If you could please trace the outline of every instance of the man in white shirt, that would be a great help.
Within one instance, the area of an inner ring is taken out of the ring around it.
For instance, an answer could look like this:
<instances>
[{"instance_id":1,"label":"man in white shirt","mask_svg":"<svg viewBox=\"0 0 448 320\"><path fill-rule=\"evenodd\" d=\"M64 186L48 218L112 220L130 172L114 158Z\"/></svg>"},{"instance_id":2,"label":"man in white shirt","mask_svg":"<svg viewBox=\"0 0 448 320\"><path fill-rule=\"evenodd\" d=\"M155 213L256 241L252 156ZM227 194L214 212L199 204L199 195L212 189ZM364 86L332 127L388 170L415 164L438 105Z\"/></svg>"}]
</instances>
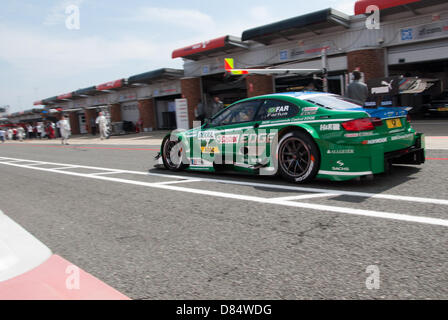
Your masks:
<instances>
[{"instance_id":1,"label":"man in white shirt","mask_svg":"<svg viewBox=\"0 0 448 320\"><path fill-rule=\"evenodd\" d=\"M5 138L6 132L3 128L0 127L0 140L3 144L5 142Z\"/></svg>"},{"instance_id":2,"label":"man in white shirt","mask_svg":"<svg viewBox=\"0 0 448 320\"><path fill-rule=\"evenodd\" d=\"M71 129L69 121L66 119L64 115L63 116L62 114L61 119L58 123L58 125L60 129L61 137L61 143L67 145L69 145L68 140L71 134Z\"/></svg>"},{"instance_id":3,"label":"man in white shirt","mask_svg":"<svg viewBox=\"0 0 448 320\"><path fill-rule=\"evenodd\" d=\"M23 142L24 135L25 131L23 127L21 126L20 125L17 129L17 136L20 142Z\"/></svg>"},{"instance_id":4,"label":"man in white shirt","mask_svg":"<svg viewBox=\"0 0 448 320\"><path fill-rule=\"evenodd\" d=\"M99 115L96 120L95 123L98 125L100 134L100 139L102 140L108 136L108 123L107 119L103 114L102 112L99 112Z\"/></svg>"}]
</instances>

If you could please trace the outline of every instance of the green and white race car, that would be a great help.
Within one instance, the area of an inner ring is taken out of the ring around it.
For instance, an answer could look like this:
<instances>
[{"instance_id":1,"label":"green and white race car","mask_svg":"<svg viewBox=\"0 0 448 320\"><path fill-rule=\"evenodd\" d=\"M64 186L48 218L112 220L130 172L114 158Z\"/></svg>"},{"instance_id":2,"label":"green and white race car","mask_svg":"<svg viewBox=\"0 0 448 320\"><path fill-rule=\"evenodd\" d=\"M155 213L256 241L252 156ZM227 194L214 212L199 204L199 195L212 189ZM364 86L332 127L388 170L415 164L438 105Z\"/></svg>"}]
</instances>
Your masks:
<instances>
[{"instance_id":1,"label":"green and white race car","mask_svg":"<svg viewBox=\"0 0 448 320\"><path fill-rule=\"evenodd\" d=\"M243 171L261 175L270 175L279 174L289 181L300 183L308 182L317 177L338 181L347 180L385 172L390 164L420 164L425 163L424 136L412 128L405 108L389 108L367 109L353 101L338 95L315 92L298 92L296 93L272 94L241 100L223 110L203 125L187 131L178 130L165 137L158 155L159 164L170 170L177 171L182 170L216 172L226 170Z\"/></svg>"}]
</instances>

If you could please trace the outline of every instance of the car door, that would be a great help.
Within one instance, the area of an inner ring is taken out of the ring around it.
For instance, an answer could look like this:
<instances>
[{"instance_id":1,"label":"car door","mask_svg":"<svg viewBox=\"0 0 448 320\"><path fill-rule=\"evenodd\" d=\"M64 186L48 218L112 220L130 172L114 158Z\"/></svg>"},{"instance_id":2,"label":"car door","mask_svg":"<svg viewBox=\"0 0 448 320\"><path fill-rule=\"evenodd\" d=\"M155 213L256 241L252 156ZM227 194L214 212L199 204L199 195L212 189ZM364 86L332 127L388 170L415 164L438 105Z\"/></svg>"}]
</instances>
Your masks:
<instances>
[{"instance_id":1,"label":"car door","mask_svg":"<svg viewBox=\"0 0 448 320\"><path fill-rule=\"evenodd\" d=\"M258 160L255 160L259 163L263 163L270 159L271 155L270 147L277 135L279 128L280 127L291 120L290 119L296 116L300 110L298 106L290 102L279 99L264 99L261 104L254 120L255 129L257 136L257 146L256 151Z\"/></svg>"},{"instance_id":2,"label":"car door","mask_svg":"<svg viewBox=\"0 0 448 320\"><path fill-rule=\"evenodd\" d=\"M244 135L254 131L258 123L255 118L262 100L251 100L243 102L237 103L224 110L214 117L206 128L209 133L205 135L214 137L206 148L202 147L204 157L208 156L207 152L211 151L214 155L214 162L218 164L233 164L239 161L237 155L244 155L244 151L240 147Z\"/></svg>"}]
</instances>

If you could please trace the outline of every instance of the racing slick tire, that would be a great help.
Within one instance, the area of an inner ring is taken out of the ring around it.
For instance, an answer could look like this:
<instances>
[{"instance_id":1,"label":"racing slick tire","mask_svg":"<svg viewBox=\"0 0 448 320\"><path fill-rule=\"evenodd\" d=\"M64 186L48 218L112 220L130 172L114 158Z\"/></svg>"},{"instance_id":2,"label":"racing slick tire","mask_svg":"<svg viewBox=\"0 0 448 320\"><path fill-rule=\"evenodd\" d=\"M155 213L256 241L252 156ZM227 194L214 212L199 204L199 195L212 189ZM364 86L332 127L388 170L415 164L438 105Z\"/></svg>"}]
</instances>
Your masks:
<instances>
[{"instance_id":1,"label":"racing slick tire","mask_svg":"<svg viewBox=\"0 0 448 320\"><path fill-rule=\"evenodd\" d=\"M280 174L286 180L297 183L304 183L312 181L316 176L320 167L320 155L319 148L311 137L307 134L300 131L293 131L283 136L280 140L277 151L278 166Z\"/></svg>"},{"instance_id":2,"label":"racing slick tire","mask_svg":"<svg viewBox=\"0 0 448 320\"><path fill-rule=\"evenodd\" d=\"M186 157L184 144L178 140L174 140L169 136L165 137L162 143L162 160L164 165L166 169L173 171L180 171L186 168L187 166L185 161Z\"/></svg>"}]
</instances>

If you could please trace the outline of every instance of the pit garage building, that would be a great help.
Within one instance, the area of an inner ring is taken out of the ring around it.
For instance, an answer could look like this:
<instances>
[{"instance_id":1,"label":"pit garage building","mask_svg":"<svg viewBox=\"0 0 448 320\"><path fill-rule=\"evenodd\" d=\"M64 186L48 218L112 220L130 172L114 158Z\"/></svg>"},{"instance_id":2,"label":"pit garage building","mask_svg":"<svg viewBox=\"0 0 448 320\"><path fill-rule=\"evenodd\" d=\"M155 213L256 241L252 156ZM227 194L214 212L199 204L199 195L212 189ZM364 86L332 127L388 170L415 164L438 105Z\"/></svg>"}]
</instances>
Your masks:
<instances>
[{"instance_id":1,"label":"pit garage building","mask_svg":"<svg viewBox=\"0 0 448 320\"><path fill-rule=\"evenodd\" d=\"M447 90L448 72L448 2L444 0L358 0L355 5L355 16L350 16L330 8L243 31L241 37L234 37L229 35L176 50L172 54L172 58L182 58L184 62L184 70L186 78L182 79L182 93L188 100L190 109L194 109L201 100L209 112L212 96L219 96L225 104L229 104L241 98L276 92L295 91L309 88L322 89L322 81L316 76L281 75L271 76L267 75L229 76L224 73L224 58L234 58L236 68L322 68L322 49L327 53L328 85L330 92L344 94L350 81L350 73L358 68L363 72L365 81L372 79L393 76L417 77L433 79L433 87L420 95L410 95L406 102L415 105L429 103ZM373 16L367 10L371 5L380 8L379 30L371 24Z\"/></svg>"},{"instance_id":2,"label":"pit garage building","mask_svg":"<svg viewBox=\"0 0 448 320\"><path fill-rule=\"evenodd\" d=\"M322 49L327 53L328 91L344 95L350 80L352 71L358 68L362 71L365 81L392 76L403 76L411 79L416 77L430 79L432 87L422 93L416 94L410 93L400 101L414 107L428 103L447 93L448 73L448 2L444 0L358 0L355 5L355 15L351 16L330 8L243 31L240 37L227 35L172 51L172 59L183 59L184 70L161 69L87 88L36 102L36 105L43 105L48 109L60 109L69 114L74 134L91 132L91 123L100 109L109 112L112 123L126 121L135 123L140 117L143 121L145 130L170 129L177 127L174 118L175 108L173 103L176 98L187 98L190 128L195 117L194 110L200 102L204 104L207 116L211 116L211 104L214 96L219 96L226 106L240 99L269 93L313 89L322 90L322 79L317 75L306 76L289 74L232 76L225 73L224 58L234 58L236 68L302 68L309 69L322 68ZM380 11L378 28L373 24L370 9L376 6Z\"/></svg>"}]
</instances>

